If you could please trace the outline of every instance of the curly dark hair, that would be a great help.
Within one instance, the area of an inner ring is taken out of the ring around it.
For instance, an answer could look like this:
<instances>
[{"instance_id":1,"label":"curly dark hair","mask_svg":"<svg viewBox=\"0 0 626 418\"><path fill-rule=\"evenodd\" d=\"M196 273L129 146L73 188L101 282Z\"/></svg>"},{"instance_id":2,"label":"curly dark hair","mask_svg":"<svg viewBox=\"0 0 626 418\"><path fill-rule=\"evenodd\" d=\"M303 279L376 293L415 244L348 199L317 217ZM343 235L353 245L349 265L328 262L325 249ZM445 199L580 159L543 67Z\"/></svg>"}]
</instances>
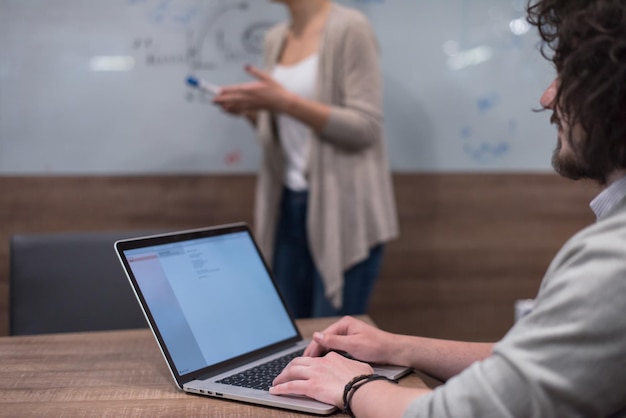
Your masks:
<instances>
[{"instance_id":1,"label":"curly dark hair","mask_svg":"<svg viewBox=\"0 0 626 418\"><path fill-rule=\"evenodd\" d=\"M529 23L537 28L542 41L541 54L554 63L559 81L555 102L561 114L566 115L569 126L580 124L586 135L580 154L587 165L587 176L605 184L611 171L626 168L626 0L529 0L527 8Z\"/></svg>"}]
</instances>

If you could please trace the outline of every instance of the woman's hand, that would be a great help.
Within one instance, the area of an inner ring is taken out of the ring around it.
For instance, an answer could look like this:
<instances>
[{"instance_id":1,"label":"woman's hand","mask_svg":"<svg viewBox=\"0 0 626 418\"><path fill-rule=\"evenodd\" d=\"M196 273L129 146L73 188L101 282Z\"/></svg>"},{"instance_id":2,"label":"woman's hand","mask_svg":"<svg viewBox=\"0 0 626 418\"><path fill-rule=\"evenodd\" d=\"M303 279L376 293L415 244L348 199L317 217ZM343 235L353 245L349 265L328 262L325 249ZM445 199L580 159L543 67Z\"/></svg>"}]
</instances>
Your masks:
<instances>
[{"instance_id":1,"label":"woman's hand","mask_svg":"<svg viewBox=\"0 0 626 418\"><path fill-rule=\"evenodd\" d=\"M316 357L322 355L330 350L336 350L345 351L354 358L363 361L373 363L388 364L393 362L390 356L394 351L390 345L394 338L394 334L383 331L362 321L349 316L346 316L341 319L321 332L314 333L313 340L305 350L304 356Z\"/></svg>"},{"instance_id":2,"label":"woman's hand","mask_svg":"<svg viewBox=\"0 0 626 418\"><path fill-rule=\"evenodd\" d=\"M323 357L299 357L291 361L275 379L269 393L276 395L287 395L291 394L307 396L322 402L335 405L343 408L343 393L345 385L357 376L362 375L373 374L373 369L369 364L353 360L350 360L335 352L330 352Z\"/></svg>"},{"instance_id":3,"label":"woman's hand","mask_svg":"<svg viewBox=\"0 0 626 418\"><path fill-rule=\"evenodd\" d=\"M220 92L212 101L218 105L226 112L237 115L242 115L260 110L268 110L274 112L283 112L294 98L293 94L284 88L278 83L268 74L252 66L246 66L246 71L258 81L251 82L222 87Z\"/></svg>"}]
</instances>

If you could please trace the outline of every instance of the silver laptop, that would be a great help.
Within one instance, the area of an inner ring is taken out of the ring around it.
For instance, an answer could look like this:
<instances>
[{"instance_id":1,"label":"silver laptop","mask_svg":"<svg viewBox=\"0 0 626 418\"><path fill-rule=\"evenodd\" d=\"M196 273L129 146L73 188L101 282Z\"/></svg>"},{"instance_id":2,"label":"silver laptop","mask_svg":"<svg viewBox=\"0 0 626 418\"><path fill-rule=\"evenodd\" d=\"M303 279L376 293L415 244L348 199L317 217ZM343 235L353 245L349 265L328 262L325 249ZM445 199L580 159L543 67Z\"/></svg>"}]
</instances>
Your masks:
<instances>
[{"instance_id":1,"label":"silver laptop","mask_svg":"<svg viewBox=\"0 0 626 418\"><path fill-rule=\"evenodd\" d=\"M306 397L270 395L268 389L273 379L290 359L301 354L308 342L303 340L282 298L246 224L239 223L214 227L122 240L115 242L116 251L177 386L184 391L196 394L247 402L323 415L333 413L337 408ZM408 368L389 366L375 366L376 372L396 379L409 372ZM264 379L259 369L269 375Z\"/></svg>"}]
</instances>

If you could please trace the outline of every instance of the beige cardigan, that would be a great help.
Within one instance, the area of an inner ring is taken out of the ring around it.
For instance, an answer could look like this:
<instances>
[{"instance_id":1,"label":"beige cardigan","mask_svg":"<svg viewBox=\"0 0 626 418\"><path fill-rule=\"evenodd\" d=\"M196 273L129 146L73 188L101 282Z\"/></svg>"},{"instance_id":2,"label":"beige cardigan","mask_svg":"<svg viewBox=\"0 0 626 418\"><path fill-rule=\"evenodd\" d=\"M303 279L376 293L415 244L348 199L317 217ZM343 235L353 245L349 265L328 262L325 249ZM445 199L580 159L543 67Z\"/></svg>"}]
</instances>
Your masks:
<instances>
[{"instance_id":1,"label":"beige cardigan","mask_svg":"<svg viewBox=\"0 0 626 418\"><path fill-rule=\"evenodd\" d=\"M319 136L312 134L308 166L309 197L307 223L309 242L314 262L325 283L325 294L336 308L342 305L343 273L352 266L367 258L370 248L398 236L397 215L385 143L382 130L382 95L377 41L367 19L357 11L333 3L320 46L316 99L332 108L328 122ZM263 149L263 157L257 183L255 202L255 233L262 251L268 262L272 260L284 174L284 159L272 115L267 112L260 112L257 125L257 135ZM267 32L264 48L265 70L271 72L278 59L285 37L288 24L282 23Z\"/></svg>"}]
</instances>

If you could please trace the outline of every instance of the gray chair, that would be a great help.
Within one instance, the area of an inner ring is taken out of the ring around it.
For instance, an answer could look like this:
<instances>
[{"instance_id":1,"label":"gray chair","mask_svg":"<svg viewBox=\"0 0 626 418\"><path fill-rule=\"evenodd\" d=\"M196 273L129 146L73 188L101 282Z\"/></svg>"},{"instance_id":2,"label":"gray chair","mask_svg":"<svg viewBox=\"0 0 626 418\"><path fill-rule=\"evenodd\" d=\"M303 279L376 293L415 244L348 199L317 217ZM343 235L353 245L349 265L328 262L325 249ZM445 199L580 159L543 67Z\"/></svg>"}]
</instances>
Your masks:
<instances>
[{"instance_id":1,"label":"gray chair","mask_svg":"<svg viewBox=\"0 0 626 418\"><path fill-rule=\"evenodd\" d=\"M10 335L26 335L50 333L92 331L139 328L147 327L147 323L115 252L113 245L115 240L151 234L155 232L128 232L91 232L48 234L21 234L12 236L10 240L10 286L9 309Z\"/></svg>"}]
</instances>

